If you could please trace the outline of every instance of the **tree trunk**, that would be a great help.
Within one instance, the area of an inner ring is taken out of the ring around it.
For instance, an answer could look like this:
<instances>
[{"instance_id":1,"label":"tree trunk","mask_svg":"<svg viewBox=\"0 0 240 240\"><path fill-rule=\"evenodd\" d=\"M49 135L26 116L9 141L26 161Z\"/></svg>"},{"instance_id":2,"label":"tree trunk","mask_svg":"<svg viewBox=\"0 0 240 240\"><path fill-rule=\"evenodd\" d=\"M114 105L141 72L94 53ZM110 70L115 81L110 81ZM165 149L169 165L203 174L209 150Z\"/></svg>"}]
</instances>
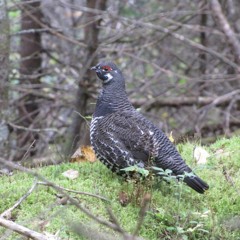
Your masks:
<instances>
[{"instance_id":1,"label":"tree trunk","mask_svg":"<svg viewBox=\"0 0 240 240\"><path fill-rule=\"evenodd\" d=\"M206 72L207 66L206 68L207 63L207 59L206 52L202 51L201 51L199 55L200 65L199 69L201 74L204 75L206 74ZM200 26L204 27L203 28L207 26L207 15L204 11L206 11L206 7L205 7L207 3L206 4L206 0L203 0L203 1L200 7L203 8L203 9L203 13L200 16ZM207 45L207 38L205 30L204 30L200 32L200 42L205 48Z\"/></svg>"},{"instance_id":2,"label":"tree trunk","mask_svg":"<svg viewBox=\"0 0 240 240\"><path fill-rule=\"evenodd\" d=\"M4 0L0 0L0 32L1 30L0 39L0 102L2 107L0 115L1 114L3 114L3 110L7 108L6 107L8 102L8 89L7 82L8 84L9 58L9 50L10 52L9 45L9 21L6 8L6 4Z\"/></svg>"},{"instance_id":3,"label":"tree trunk","mask_svg":"<svg viewBox=\"0 0 240 240\"><path fill-rule=\"evenodd\" d=\"M76 99L76 111L80 114L75 114L71 130L69 142L67 146L66 153L68 155L72 153L78 145L90 145L89 128L85 119L83 118L86 116L87 110L91 109L93 100L89 93L89 89L92 88L96 78L94 73L90 71L90 67L97 63L97 59L96 54L98 46L98 40L100 20L93 20L100 15L95 13L89 12L85 12L85 22L86 26L84 30L84 41L87 46L85 57L83 60L83 68L80 73L80 77ZM107 0L97 0L99 1L91 0L87 0L87 7L92 9L105 10Z\"/></svg>"},{"instance_id":4,"label":"tree trunk","mask_svg":"<svg viewBox=\"0 0 240 240\"><path fill-rule=\"evenodd\" d=\"M22 0L21 25L21 30L34 30L21 36L20 51L21 58L20 69L20 84L25 84L32 85L40 83L40 79L39 74L41 71L41 36L39 32L34 32L35 29L41 29L40 23L33 19L41 21L42 15L40 6L40 2L34 2ZM16 123L27 128L35 128L38 126L37 117L39 113L38 97L30 93L26 93L19 104L18 103L19 119ZM17 131L17 148L18 150L14 160L21 160L24 155L33 155L37 152L35 147L36 141L39 137L38 133L19 129ZM34 16L34 19L31 17Z\"/></svg>"},{"instance_id":5,"label":"tree trunk","mask_svg":"<svg viewBox=\"0 0 240 240\"><path fill-rule=\"evenodd\" d=\"M1 105L0 114L0 148L1 156L5 158L9 157L10 148L8 140L9 135L9 131L8 127L6 123L8 116L8 86L9 64L9 58L10 50L9 41L10 43L9 34L9 21L7 11L6 1L2 0L0 0L0 107Z\"/></svg>"}]
</instances>

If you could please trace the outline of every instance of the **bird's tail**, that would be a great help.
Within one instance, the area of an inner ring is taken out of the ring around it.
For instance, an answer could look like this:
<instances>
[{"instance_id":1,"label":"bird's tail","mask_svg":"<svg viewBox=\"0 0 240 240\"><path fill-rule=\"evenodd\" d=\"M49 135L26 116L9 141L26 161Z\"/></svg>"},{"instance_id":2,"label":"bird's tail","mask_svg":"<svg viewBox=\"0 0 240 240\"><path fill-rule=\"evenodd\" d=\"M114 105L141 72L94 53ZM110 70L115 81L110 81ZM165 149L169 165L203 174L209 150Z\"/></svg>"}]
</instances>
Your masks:
<instances>
[{"instance_id":1,"label":"bird's tail","mask_svg":"<svg viewBox=\"0 0 240 240\"><path fill-rule=\"evenodd\" d=\"M205 191L209 189L209 185L200 178L198 176L194 175L190 176L186 176L184 179L184 182L190 187L199 193L203 194Z\"/></svg>"}]
</instances>

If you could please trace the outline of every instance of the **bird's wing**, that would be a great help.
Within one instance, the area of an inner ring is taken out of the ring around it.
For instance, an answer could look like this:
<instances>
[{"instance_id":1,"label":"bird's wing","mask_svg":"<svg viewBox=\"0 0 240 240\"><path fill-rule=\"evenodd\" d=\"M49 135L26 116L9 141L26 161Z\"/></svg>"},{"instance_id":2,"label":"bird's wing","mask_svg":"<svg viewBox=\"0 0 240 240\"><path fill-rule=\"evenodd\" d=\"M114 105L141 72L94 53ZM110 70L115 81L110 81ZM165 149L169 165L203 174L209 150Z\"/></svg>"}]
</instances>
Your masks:
<instances>
[{"instance_id":1,"label":"bird's wing","mask_svg":"<svg viewBox=\"0 0 240 240\"><path fill-rule=\"evenodd\" d=\"M165 134L161 130L156 127L142 115L135 111L124 111L120 112L116 112L105 117L104 116L104 121L100 121L97 129L101 129L99 137L102 140L98 142L98 145L107 145L101 149L107 149L104 154L112 152L108 156L113 160L115 159L119 161L122 159L127 162L128 165L142 164L144 166L148 165L148 164L157 166L164 169L171 169L174 174L182 174L185 172L191 172L191 169L186 164L176 149Z\"/></svg>"},{"instance_id":2,"label":"bird's wing","mask_svg":"<svg viewBox=\"0 0 240 240\"><path fill-rule=\"evenodd\" d=\"M123 168L129 166L134 165L138 165L144 167L148 162L152 155L151 148L151 142L150 135L145 132L148 131L146 124L142 118L137 113L130 111L125 111L121 112L115 113L104 117L104 121L99 120L98 125L98 132L95 136L94 140L98 148L97 152L101 155L108 159L114 162Z\"/></svg>"}]
</instances>

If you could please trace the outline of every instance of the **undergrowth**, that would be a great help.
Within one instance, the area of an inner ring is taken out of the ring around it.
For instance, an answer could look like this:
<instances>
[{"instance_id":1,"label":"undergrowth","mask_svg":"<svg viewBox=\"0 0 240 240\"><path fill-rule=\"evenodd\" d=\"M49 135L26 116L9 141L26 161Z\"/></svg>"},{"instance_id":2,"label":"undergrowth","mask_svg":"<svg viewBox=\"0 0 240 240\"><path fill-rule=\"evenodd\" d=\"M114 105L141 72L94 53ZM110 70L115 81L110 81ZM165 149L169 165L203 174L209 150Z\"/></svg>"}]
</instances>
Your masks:
<instances>
[{"instance_id":1,"label":"undergrowth","mask_svg":"<svg viewBox=\"0 0 240 240\"><path fill-rule=\"evenodd\" d=\"M133 232L139 217L139 212L145 193L151 193L151 201L139 234L142 238L151 240L162 239L240 239L240 137L234 137L230 139L220 139L216 143L204 148L211 154L205 165L197 165L193 157L194 144L190 143L180 144L178 148L186 162L193 168L196 173L210 185L210 189L203 195L197 193L182 183L178 183L170 177L170 183L157 180L153 175L141 181L126 181L112 173L101 163L70 163L34 169L49 180L60 186L84 192L88 192L103 196L110 200L107 203L97 198L80 194L68 193L77 199L81 205L85 207L97 216L110 220L106 209L106 205L111 208L122 227L129 232ZM61 239L86 239L73 231L73 226L81 232L83 228L98 232L113 234L115 239L119 239L119 235L108 229L94 222L74 206L63 200L61 195L50 187L39 185L36 190L16 209L12 213L11 219L22 225L40 232L57 233ZM20 172L14 172L13 176L0 176L0 213L11 207L21 196L25 194L35 181L33 176ZM63 176L63 172L70 169L79 171L79 177L74 180L70 180ZM0 227L0 235L5 236L5 239L17 239L17 235Z\"/></svg>"}]
</instances>

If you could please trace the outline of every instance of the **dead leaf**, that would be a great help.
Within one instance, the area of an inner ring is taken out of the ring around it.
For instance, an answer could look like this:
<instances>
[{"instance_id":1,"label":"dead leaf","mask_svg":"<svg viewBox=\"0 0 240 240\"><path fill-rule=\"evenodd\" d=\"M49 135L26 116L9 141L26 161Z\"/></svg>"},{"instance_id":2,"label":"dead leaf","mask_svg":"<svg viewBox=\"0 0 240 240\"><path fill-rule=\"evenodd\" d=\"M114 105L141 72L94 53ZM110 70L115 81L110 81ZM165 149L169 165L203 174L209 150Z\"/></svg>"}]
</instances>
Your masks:
<instances>
[{"instance_id":1,"label":"dead leaf","mask_svg":"<svg viewBox=\"0 0 240 240\"><path fill-rule=\"evenodd\" d=\"M80 173L76 170L70 169L66 171L61 174L69 179L73 180L77 178L78 178L79 174Z\"/></svg>"},{"instance_id":2,"label":"dead leaf","mask_svg":"<svg viewBox=\"0 0 240 240\"><path fill-rule=\"evenodd\" d=\"M119 191L119 195L118 198L119 196L119 201L122 206L127 206L129 202L129 198L126 192L121 191L120 193Z\"/></svg>"},{"instance_id":3,"label":"dead leaf","mask_svg":"<svg viewBox=\"0 0 240 240\"><path fill-rule=\"evenodd\" d=\"M70 162L83 162L85 161L94 162L96 161L96 157L94 152L91 146L83 146L79 147L76 151L71 157Z\"/></svg>"},{"instance_id":4,"label":"dead leaf","mask_svg":"<svg viewBox=\"0 0 240 240\"><path fill-rule=\"evenodd\" d=\"M3 215L5 219L10 220L12 219L12 212L11 211L7 211L3 213L5 214Z\"/></svg>"},{"instance_id":5,"label":"dead leaf","mask_svg":"<svg viewBox=\"0 0 240 240\"><path fill-rule=\"evenodd\" d=\"M70 18L75 17L73 18L78 18L82 16L83 12L81 11L79 11L75 10L77 11L66 12L65 15L66 17Z\"/></svg>"},{"instance_id":6,"label":"dead leaf","mask_svg":"<svg viewBox=\"0 0 240 240\"><path fill-rule=\"evenodd\" d=\"M207 161L207 159L210 155L206 150L201 147L197 146L196 148L195 146L194 153L194 157L196 160L198 165L199 164L205 164Z\"/></svg>"},{"instance_id":7,"label":"dead leaf","mask_svg":"<svg viewBox=\"0 0 240 240\"><path fill-rule=\"evenodd\" d=\"M215 154L217 159L219 159L225 157L229 157L230 156L230 152L226 151L223 151L225 150L221 148L217 150L216 150Z\"/></svg>"},{"instance_id":8,"label":"dead leaf","mask_svg":"<svg viewBox=\"0 0 240 240\"><path fill-rule=\"evenodd\" d=\"M171 131L168 137L171 142L173 143L174 141L173 135L172 131Z\"/></svg>"},{"instance_id":9,"label":"dead leaf","mask_svg":"<svg viewBox=\"0 0 240 240\"><path fill-rule=\"evenodd\" d=\"M60 205L66 205L68 202L69 198L68 197L64 197L62 198L57 200L57 203Z\"/></svg>"},{"instance_id":10,"label":"dead leaf","mask_svg":"<svg viewBox=\"0 0 240 240\"><path fill-rule=\"evenodd\" d=\"M44 231L49 224L49 221L45 220L40 220L38 224L41 231L42 233Z\"/></svg>"}]
</instances>

